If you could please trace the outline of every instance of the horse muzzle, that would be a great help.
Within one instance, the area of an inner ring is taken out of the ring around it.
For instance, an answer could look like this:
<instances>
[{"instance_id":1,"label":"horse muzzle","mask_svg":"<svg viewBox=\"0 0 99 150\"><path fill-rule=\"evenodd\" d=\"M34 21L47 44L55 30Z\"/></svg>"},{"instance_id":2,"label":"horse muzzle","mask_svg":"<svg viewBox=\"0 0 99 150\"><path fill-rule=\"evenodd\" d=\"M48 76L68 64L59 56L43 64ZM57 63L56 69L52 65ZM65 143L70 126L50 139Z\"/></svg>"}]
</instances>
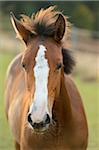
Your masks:
<instances>
[{"instance_id":1,"label":"horse muzzle","mask_svg":"<svg viewBox=\"0 0 99 150\"><path fill-rule=\"evenodd\" d=\"M31 114L30 112L28 115L28 121L30 125L31 125L34 130L34 131L39 133L43 132L48 129L49 126L51 122L51 119L49 115L47 114L45 115L43 120L41 121L34 122L32 119Z\"/></svg>"}]
</instances>

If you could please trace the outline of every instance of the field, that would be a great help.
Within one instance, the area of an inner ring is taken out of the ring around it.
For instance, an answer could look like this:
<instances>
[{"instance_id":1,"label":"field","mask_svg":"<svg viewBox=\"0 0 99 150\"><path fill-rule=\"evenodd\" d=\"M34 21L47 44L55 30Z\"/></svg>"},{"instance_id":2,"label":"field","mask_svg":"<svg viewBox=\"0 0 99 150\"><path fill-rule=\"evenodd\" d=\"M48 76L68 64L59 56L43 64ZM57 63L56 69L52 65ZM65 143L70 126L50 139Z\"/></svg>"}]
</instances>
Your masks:
<instances>
[{"instance_id":1,"label":"field","mask_svg":"<svg viewBox=\"0 0 99 150\"><path fill-rule=\"evenodd\" d=\"M87 82L81 79L80 75L76 75L73 77L80 92L83 99L83 101L87 117L89 129L89 141L88 150L99 150L99 98L98 87L98 83L95 81ZM15 55L11 53L7 53L1 52L0 55L0 150L13 150L13 142L11 132L8 126L8 124L5 116L4 107L4 82L6 70L9 63L12 59L14 56Z\"/></svg>"}]
</instances>

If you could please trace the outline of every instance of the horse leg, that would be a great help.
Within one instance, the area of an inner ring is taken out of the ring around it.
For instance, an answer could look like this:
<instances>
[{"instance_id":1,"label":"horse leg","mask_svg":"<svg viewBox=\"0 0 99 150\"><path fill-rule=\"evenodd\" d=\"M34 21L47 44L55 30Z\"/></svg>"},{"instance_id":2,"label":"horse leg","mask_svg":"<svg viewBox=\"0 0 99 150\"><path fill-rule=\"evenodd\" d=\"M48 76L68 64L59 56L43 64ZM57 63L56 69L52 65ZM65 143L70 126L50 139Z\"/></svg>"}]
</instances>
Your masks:
<instances>
[{"instance_id":1,"label":"horse leg","mask_svg":"<svg viewBox=\"0 0 99 150\"><path fill-rule=\"evenodd\" d=\"M20 150L20 144L18 144L15 140L15 148L16 150Z\"/></svg>"}]
</instances>

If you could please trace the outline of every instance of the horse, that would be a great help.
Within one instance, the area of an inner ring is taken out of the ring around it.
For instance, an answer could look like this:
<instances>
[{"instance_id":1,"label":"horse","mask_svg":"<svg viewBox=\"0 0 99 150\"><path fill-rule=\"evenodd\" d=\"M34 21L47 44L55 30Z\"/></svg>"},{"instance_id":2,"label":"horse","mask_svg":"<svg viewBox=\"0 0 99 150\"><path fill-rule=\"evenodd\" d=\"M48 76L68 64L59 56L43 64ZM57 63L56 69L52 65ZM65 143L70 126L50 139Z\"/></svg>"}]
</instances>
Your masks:
<instances>
[{"instance_id":1,"label":"horse","mask_svg":"<svg viewBox=\"0 0 99 150\"><path fill-rule=\"evenodd\" d=\"M36 13L29 17L25 15L21 15L21 19L19 21L11 11L11 21L17 35L25 45L25 50L23 51L15 57L9 66L6 77L5 98L5 109L8 122L12 132L16 150L86 150L88 141L88 130L87 121L81 97L75 84L70 75L75 64L75 62L71 52L64 46L69 32L69 23L67 17L63 15L60 11L56 11L55 5L50 7L41 9Z\"/></svg>"}]
</instances>

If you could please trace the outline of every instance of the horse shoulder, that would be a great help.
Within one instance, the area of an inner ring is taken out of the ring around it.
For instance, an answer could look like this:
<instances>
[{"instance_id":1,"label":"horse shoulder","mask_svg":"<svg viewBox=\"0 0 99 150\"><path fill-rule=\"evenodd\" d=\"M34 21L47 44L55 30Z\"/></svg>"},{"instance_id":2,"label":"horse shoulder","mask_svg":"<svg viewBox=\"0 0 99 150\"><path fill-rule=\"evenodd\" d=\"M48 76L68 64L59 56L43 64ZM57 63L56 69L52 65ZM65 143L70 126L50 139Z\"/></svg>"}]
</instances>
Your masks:
<instances>
[{"instance_id":1,"label":"horse shoulder","mask_svg":"<svg viewBox=\"0 0 99 150\"><path fill-rule=\"evenodd\" d=\"M79 92L74 82L71 78L70 76L65 75L65 84L70 100L72 110L73 109L78 112L83 116L86 115L84 113L83 102Z\"/></svg>"},{"instance_id":2,"label":"horse shoulder","mask_svg":"<svg viewBox=\"0 0 99 150\"><path fill-rule=\"evenodd\" d=\"M70 76L65 75L65 84L70 100L71 107L72 111L74 127L74 134L75 134L77 135L75 136L79 138L74 138L76 139L72 141L75 141L77 139L78 141L78 139L80 140L79 143L80 143L86 147L87 146L88 132L87 123L84 109L83 104L83 102L79 92L74 82L71 78Z\"/></svg>"},{"instance_id":3,"label":"horse shoulder","mask_svg":"<svg viewBox=\"0 0 99 150\"><path fill-rule=\"evenodd\" d=\"M11 99L12 92L13 86L15 82L17 76L18 76L17 72L19 72L19 67L18 67L20 62L21 56L21 54L20 54L16 56L11 62L8 67L6 75L5 86L5 101L6 107L5 105L6 109L5 107L6 111L6 115L8 112L8 111Z\"/></svg>"},{"instance_id":4,"label":"horse shoulder","mask_svg":"<svg viewBox=\"0 0 99 150\"><path fill-rule=\"evenodd\" d=\"M25 84L24 76L21 66L21 62L22 54L17 55L14 59L13 59L8 68L6 79L5 92L5 109L7 117L11 127L12 131L15 136L15 139L18 139L19 138L20 130L20 121L21 123L20 119L22 102L22 98L24 94L24 86L25 88L24 84Z\"/></svg>"}]
</instances>

